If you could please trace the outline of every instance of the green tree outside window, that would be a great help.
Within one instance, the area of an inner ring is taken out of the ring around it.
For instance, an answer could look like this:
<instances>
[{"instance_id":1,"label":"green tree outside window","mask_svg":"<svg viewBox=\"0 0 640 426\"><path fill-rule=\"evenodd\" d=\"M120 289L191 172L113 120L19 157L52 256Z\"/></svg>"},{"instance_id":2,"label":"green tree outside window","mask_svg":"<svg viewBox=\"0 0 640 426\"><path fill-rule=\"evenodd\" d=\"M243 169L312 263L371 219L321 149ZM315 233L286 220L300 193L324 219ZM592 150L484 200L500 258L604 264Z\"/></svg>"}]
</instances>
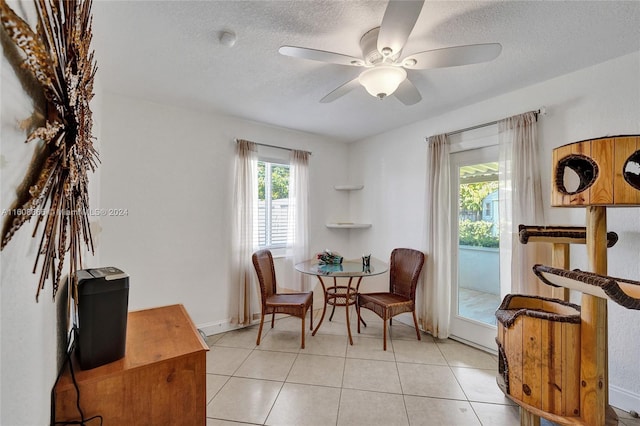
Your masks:
<instances>
[{"instance_id":1,"label":"green tree outside window","mask_svg":"<svg viewBox=\"0 0 640 426\"><path fill-rule=\"evenodd\" d=\"M271 163L271 196L273 200L284 199L288 198L289 168L288 166L279 165ZM258 164L258 194L259 200L265 200L265 163L261 161Z\"/></svg>"}]
</instances>

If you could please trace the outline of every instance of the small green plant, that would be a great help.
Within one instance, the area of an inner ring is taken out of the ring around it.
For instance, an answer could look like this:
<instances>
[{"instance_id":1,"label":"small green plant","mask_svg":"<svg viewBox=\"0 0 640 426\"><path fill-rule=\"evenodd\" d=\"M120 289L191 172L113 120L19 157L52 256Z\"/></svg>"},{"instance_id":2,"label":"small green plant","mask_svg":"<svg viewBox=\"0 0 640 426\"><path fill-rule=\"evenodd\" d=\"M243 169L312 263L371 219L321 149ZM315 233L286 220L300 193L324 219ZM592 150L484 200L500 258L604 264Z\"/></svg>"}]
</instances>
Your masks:
<instances>
[{"instance_id":1,"label":"small green plant","mask_svg":"<svg viewBox=\"0 0 640 426\"><path fill-rule=\"evenodd\" d=\"M468 219L462 219L459 223L459 244L461 245L487 247L499 247L499 238L491 234L493 223L486 221L472 221Z\"/></svg>"}]
</instances>

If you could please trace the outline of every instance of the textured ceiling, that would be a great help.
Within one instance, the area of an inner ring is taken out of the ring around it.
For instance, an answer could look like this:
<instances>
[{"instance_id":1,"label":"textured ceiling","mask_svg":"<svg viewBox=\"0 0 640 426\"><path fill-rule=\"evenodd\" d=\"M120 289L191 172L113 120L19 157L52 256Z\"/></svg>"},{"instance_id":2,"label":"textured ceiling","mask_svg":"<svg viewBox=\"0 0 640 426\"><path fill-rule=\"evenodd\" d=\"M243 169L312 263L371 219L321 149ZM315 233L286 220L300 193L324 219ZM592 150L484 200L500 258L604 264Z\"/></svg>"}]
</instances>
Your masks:
<instances>
[{"instance_id":1,"label":"textured ceiling","mask_svg":"<svg viewBox=\"0 0 640 426\"><path fill-rule=\"evenodd\" d=\"M381 101L372 97L361 87L331 103L321 104L319 100L334 89L357 76L361 69L281 56L277 50L283 44L330 51L361 57L359 40L365 32L380 25L386 6L386 1L115 1L94 0L94 40L101 82L105 90L185 108L217 112L251 120L351 141L363 138L629 53L640 50L640 1L502 1L498 2L458 1L426 2L404 50L405 54L458 45L499 42L503 47L502 54L493 62L450 68L408 71L409 77L422 94L423 100L414 106L404 106L393 96ZM222 30L234 30L238 41L230 48L221 44L217 38Z\"/></svg>"}]
</instances>

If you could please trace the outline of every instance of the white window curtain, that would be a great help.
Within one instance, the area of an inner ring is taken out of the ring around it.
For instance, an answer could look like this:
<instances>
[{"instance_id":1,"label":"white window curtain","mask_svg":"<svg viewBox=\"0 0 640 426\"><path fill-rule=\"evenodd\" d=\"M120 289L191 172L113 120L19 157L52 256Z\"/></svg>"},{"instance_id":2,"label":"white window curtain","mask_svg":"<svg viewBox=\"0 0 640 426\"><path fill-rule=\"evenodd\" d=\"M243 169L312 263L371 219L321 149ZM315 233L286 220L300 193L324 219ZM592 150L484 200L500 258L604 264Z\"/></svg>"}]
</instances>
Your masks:
<instances>
[{"instance_id":1,"label":"white window curtain","mask_svg":"<svg viewBox=\"0 0 640 426\"><path fill-rule=\"evenodd\" d=\"M433 136L428 139L427 157L426 202L426 256L424 272L424 284L421 293L420 303L421 307L420 321L423 328L437 338L445 338L449 337L450 319L451 289L451 209L450 144L445 134Z\"/></svg>"},{"instance_id":2,"label":"white window curtain","mask_svg":"<svg viewBox=\"0 0 640 426\"><path fill-rule=\"evenodd\" d=\"M498 123L499 135L499 186L500 208L500 276L510 278L510 286L501 285L503 293L508 292L530 294L539 294L539 286L532 271L534 263L546 263L545 249L543 244L520 244L518 225L544 225L544 219L540 173L538 162L537 123L535 112L529 112L502 120Z\"/></svg>"},{"instance_id":3,"label":"white window curtain","mask_svg":"<svg viewBox=\"0 0 640 426\"><path fill-rule=\"evenodd\" d=\"M234 219L233 223L231 267L231 277L232 289L230 301L231 322L240 325L247 325L251 323L254 312L259 312L260 308L259 292L252 262L252 254L257 248L254 232L257 227L257 147L255 143L244 140L238 140L236 146L235 179L233 210Z\"/></svg>"},{"instance_id":4,"label":"white window curtain","mask_svg":"<svg viewBox=\"0 0 640 426\"><path fill-rule=\"evenodd\" d=\"M286 264L286 269L289 273L288 285L292 290L309 291L309 281L307 276L295 270L295 264L309 259L308 234L308 215L309 175L308 171L309 159L309 152L292 149L290 159L289 190L288 224L287 233Z\"/></svg>"}]
</instances>

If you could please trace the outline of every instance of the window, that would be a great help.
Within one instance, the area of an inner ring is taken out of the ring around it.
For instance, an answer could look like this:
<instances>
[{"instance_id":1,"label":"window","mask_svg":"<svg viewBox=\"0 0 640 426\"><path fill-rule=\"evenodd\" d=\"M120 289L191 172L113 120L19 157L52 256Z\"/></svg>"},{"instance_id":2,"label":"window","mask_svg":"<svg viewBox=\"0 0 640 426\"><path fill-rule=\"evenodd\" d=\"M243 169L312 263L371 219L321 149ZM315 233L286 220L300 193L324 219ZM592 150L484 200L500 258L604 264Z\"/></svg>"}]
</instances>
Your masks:
<instances>
[{"instance_id":1,"label":"window","mask_svg":"<svg viewBox=\"0 0 640 426\"><path fill-rule=\"evenodd\" d=\"M282 248L286 247L287 238L288 216L289 198L288 200L289 184L289 165L259 160L258 163L258 246L261 248Z\"/></svg>"},{"instance_id":2,"label":"window","mask_svg":"<svg viewBox=\"0 0 640 426\"><path fill-rule=\"evenodd\" d=\"M492 204L490 201L486 201L488 202L485 202L485 211L484 216L488 218L490 218L492 215Z\"/></svg>"}]
</instances>

